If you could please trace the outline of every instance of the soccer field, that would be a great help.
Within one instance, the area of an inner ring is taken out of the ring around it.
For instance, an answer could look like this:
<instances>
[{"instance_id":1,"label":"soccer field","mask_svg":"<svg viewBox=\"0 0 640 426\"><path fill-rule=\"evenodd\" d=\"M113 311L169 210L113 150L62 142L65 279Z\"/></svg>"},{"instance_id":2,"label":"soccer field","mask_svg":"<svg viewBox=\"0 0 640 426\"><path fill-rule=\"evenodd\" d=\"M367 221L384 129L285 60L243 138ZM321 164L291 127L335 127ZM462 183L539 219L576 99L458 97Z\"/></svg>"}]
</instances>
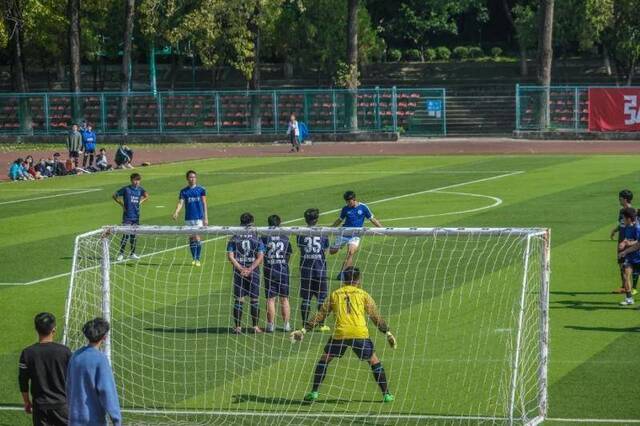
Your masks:
<instances>
[{"instance_id":1,"label":"soccer field","mask_svg":"<svg viewBox=\"0 0 640 426\"><path fill-rule=\"evenodd\" d=\"M290 225L302 225L302 211L311 206L328 213L341 207L343 190L353 189L387 227L544 227L552 230L552 264L550 313L549 417L557 419L640 419L640 407L631 403L640 389L640 376L633 357L640 352L640 312L617 307L620 297L608 293L618 285L614 257L615 243L608 238L617 213L617 192L625 187L637 191L638 158L630 156L441 156L437 157L294 157L238 158L192 161L140 169L142 184L152 197L141 209L144 224L168 224L187 169L195 169L208 192L210 225L236 225L241 212L252 211L259 225L266 225L266 216L277 212ZM367 365L360 364L351 353L331 364L320 402L308 407L299 403L309 386L315 361L320 354L327 336L315 332L293 349L285 334L232 336L225 331L230 324L231 283L222 240L205 243L203 268L195 272L188 265L188 248L158 254L143 238L141 266L114 265L113 275L126 277L128 268L146 273L140 278L133 272L130 292L149 302L119 310L113 319L130 329L131 345L113 354L130 367L115 374L149 376L149 388L120 390L142 407L165 397L167 406L179 409L207 406L212 411L307 412L311 423L318 412L388 415L386 423L393 423L399 405L405 414L446 415L471 412L482 403L471 396L460 398L466 391L499 385L503 355L497 343L504 337L499 314L482 323L473 322L474 313L494 310L490 295L473 293L473 282L455 281L456 262L448 262L441 279L451 276L451 288L418 292L395 281L391 298L380 297L384 288L365 288L375 296L404 350L387 350L382 334L371 333L398 401L383 406ZM2 261L0 296L0 404L16 406L20 401L17 383L17 362L21 348L33 342L32 318L38 311L52 311L62 321L75 235L121 220L121 212L110 196L116 189L129 183L127 170L38 182L0 184L0 254ZM168 351L190 351L199 356L186 377L168 377L153 373L167 369L160 356L157 364L136 362L136 354L164 339L172 345L176 334L183 336L184 348L166 347ZM469 349L455 344L481 331L496 348L466 360ZM369 245L362 247L367 266L390 268L385 250ZM0 424L28 424L28 418L17 411L1 410ZM420 329L436 306L438 331ZM170 284L185 281L199 283L196 292L182 292ZM249 425L258 420L248 415L239 420L224 414L211 422L242 421ZM292 319L300 327L297 298L292 298ZM338 213L324 214L320 224L329 225ZM331 258L331 269L342 259L342 254ZM501 269L508 272L512 264L506 257ZM284 418L258 419L263 422L288 421ZM419 401L408 406L400 402L409 398ZM379 421L359 418L358 423L367 424ZM195 420L207 420L207 415L196 415ZM495 299L512 297L500 292ZM292 294L298 290L293 276ZM423 339L431 333L429 347ZM504 292L519 292L518 286ZM154 280L162 286L148 286ZM154 294L143 293L153 287Z\"/></svg>"}]
</instances>

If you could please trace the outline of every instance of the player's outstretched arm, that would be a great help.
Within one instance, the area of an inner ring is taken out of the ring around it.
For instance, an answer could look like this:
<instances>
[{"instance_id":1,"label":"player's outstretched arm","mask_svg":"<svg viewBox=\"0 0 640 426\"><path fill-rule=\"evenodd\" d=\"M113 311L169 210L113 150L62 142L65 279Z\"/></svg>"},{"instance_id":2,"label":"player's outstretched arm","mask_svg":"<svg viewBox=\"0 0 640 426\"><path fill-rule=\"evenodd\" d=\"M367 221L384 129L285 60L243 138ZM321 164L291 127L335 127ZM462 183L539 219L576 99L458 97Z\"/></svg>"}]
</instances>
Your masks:
<instances>
[{"instance_id":1,"label":"player's outstretched arm","mask_svg":"<svg viewBox=\"0 0 640 426\"><path fill-rule=\"evenodd\" d=\"M178 215L181 210L182 209L184 204L184 200L182 199L180 199L177 204L174 212L172 215L173 220L177 220Z\"/></svg>"},{"instance_id":2,"label":"player's outstretched arm","mask_svg":"<svg viewBox=\"0 0 640 426\"><path fill-rule=\"evenodd\" d=\"M388 326L382 317L378 310L374 300L369 296L365 305L365 309L368 315L380 331L385 334L388 342L392 349L397 349L397 341L394 335L390 331Z\"/></svg>"},{"instance_id":3,"label":"player's outstretched arm","mask_svg":"<svg viewBox=\"0 0 640 426\"><path fill-rule=\"evenodd\" d=\"M371 217L370 221L374 224L374 226L378 227L382 227L382 225L380 221L375 217Z\"/></svg>"},{"instance_id":4,"label":"player's outstretched arm","mask_svg":"<svg viewBox=\"0 0 640 426\"><path fill-rule=\"evenodd\" d=\"M313 330L316 326L325 320L328 315L331 311L331 304L329 299L327 298L316 314L311 320L307 322L302 329L293 331L290 335L290 339L292 343L302 341L306 332Z\"/></svg>"},{"instance_id":5,"label":"player's outstretched arm","mask_svg":"<svg viewBox=\"0 0 640 426\"><path fill-rule=\"evenodd\" d=\"M337 220L333 222L331 226L334 227L340 226L342 224L343 220L342 218L337 218L339 219L335 219Z\"/></svg>"}]
</instances>

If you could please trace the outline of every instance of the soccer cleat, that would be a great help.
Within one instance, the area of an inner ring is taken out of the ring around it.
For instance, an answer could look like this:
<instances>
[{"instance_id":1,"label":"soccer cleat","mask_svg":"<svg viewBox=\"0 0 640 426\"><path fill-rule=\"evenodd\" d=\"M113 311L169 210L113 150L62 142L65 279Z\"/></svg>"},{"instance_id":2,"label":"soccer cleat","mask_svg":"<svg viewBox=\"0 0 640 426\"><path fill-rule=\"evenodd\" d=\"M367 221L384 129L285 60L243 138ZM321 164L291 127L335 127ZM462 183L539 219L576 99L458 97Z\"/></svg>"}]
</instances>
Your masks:
<instances>
[{"instance_id":1,"label":"soccer cleat","mask_svg":"<svg viewBox=\"0 0 640 426\"><path fill-rule=\"evenodd\" d=\"M330 327L326 325L323 325L319 328L321 332L330 332L331 330L331 328Z\"/></svg>"},{"instance_id":2,"label":"soccer cleat","mask_svg":"<svg viewBox=\"0 0 640 426\"><path fill-rule=\"evenodd\" d=\"M291 327L289 323L285 323L283 329L284 332L289 332L291 331Z\"/></svg>"},{"instance_id":3,"label":"soccer cleat","mask_svg":"<svg viewBox=\"0 0 640 426\"><path fill-rule=\"evenodd\" d=\"M253 327L252 328L254 333L257 334L263 333L263 331L259 326L255 326Z\"/></svg>"},{"instance_id":4,"label":"soccer cleat","mask_svg":"<svg viewBox=\"0 0 640 426\"><path fill-rule=\"evenodd\" d=\"M389 393L385 393L383 397L383 402L386 403L393 402L395 399L394 395L393 395Z\"/></svg>"},{"instance_id":5,"label":"soccer cleat","mask_svg":"<svg viewBox=\"0 0 640 426\"><path fill-rule=\"evenodd\" d=\"M304 396L304 400L310 402L317 400L319 396L319 392L315 391L313 391L308 393Z\"/></svg>"},{"instance_id":6,"label":"soccer cleat","mask_svg":"<svg viewBox=\"0 0 640 426\"><path fill-rule=\"evenodd\" d=\"M192 263L193 266L199 267L201 266L201 262L198 260L194 260Z\"/></svg>"},{"instance_id":7,"label":"soccer cleat","mask_svg":"<svg viewBox=\"0 0 640 426\"><path fill-rule=\"evenodd\" d=\"M119 254L116 259L116 261L118 261L119 262L124 260L124 256L123 254Z\"/></svg>"},{"instance_id":8,"label":"soccer cleat","mask_svg":"<svg viewBox=\"0 0 640 426\"><path fill-rule=\"evenodd\" d=\"M242 332L242 328L240 327L235 327L233 328L232 329L232 334L241 334Z\"/></svg>"},{"instance_id":9,"label":"soccer cleat","mask_svg":"<svg viewBox=\"0 0 640 426\"><path fill-rule=\"evenodd\" d=\"M130 259L135 260L139 260L140 258L141 257L134 253L131 253L130 258Z\"/></svg>"},{"instance_id":10,"label":"soccer cleat","mask_svg":"<svg viewBox=\"0 0 640 426\"><path fill-rule=\"evenodd\" d=\"M267 323L265 330L265 332L269 333L273 333L275 330L275 328L273 324L271 323Z\"/></svg>"},{"instance_id":11,"label":"soccer cleat","mask_svg":"<svg viewBox=\"0 0 640 426\"><path fill-rule=\"evenodd\" d=\"M621 306L629 306L634 304L634 302L633 298L625 298L625 300L621 302L620 303Z\"/></svg>"}]
</instances>

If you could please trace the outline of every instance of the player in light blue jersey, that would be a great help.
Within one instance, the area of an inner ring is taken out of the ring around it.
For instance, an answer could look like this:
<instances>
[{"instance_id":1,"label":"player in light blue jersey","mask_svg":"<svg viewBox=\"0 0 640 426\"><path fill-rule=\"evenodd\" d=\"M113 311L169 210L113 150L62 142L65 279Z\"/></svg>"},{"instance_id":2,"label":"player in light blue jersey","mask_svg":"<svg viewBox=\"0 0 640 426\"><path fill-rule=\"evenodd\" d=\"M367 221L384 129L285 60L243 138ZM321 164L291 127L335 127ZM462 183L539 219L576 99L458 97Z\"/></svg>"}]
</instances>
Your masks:
<instances>
[{"instance_id":1,"label":"player in light blue jersey","mask_svg":"<svg viewBox=\"0 0 640 426\"><path fill-rule=\"evenodd\" d=\"M331 225L335 227L341 225L345 228L360 228L364 226L365 219L369 219L374 226L379 227L383 227L380 222L373 214L366 204L357 201L355 192L349 190L344 193L343 197L346 204L341 210L339 218ZM353 261L355 254L359 248L360 240L358 236L343 235L338 237L333 245L330 249L330 254L336 254L343 246L347 245L347 254L342 265L341 271L338 275L337 280L342 280L342 272L348 267L353 266Z\"/></svg>"},{"instance_id":2,"label":"player in light blue jersey","mask_svg":"<svg viewBox=\"0 0 640 426\"><path fill-rule=\"evenodd\" d=\"M175 210L172 216L173 220L177 220L178 215L181 209L185 206L185 224L188 226L208 226L208 216L207 209L206 190L202 187L197 185L197 175L195 171L189 170L186 175L188 186L182 189L179 194L179 199ZM200 235L189 235L189 243L191 254L193 259L192 266L201 266L200 260L201 258L201 249L202 245Z\"/></svg>"}]
</instances>

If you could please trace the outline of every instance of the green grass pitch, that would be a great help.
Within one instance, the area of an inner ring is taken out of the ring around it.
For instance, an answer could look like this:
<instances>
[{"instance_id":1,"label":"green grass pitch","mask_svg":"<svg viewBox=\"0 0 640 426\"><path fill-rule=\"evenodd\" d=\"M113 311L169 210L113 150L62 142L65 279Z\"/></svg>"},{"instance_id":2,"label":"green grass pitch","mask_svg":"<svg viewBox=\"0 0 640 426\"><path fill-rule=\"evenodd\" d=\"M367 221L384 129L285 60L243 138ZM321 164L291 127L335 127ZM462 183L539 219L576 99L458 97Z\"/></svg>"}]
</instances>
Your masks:
<instances>
[{"instance_id":1,"label":"green grass pitch","mask_svg":"<svg viewBox=\"0 0 640 426\"><path fill-rule=\"evenodd\" d=\"M640 351L640 312L617 307L620 297L608 293L619 284L613 255L615 244L608 237L617 213L617 192L624 188L637 189L638 158L609 156L578 157L574 156L443 156L439 157L403 157L305 158L285 157L214 159L164 165L139 170L151 199L142 207L144 224L172 224L170 217L187 168L199 171L199 183L208 189L210 224L236 225L240 212L252 210L261 226L269 214L279 213L286 222L299 218L306 207L315 206L324 211L340 208L342 191L353 188L365 203L417 193L421 194L375 203L371 209L388 226L495 226L548 227L552 229L551 328L549 383L549 418L640 419L640 408L630 402L640 389L640 376L633 357ZM0 336L0 405L16 405L20 402L17 384L17 361L21 349L33 341L32 318L38 311L51 310L62 320L75 234L120 222L120 209L110 198L114 190L128 183L128 171L116 172L19 184L0 183ZM246 336L246 342L222 334L210 333L211 337L186 336L200 346L201 353L225 354L229 359L211 359L208 374L192 378L210 381L207 391L170 389L170 393L183 392L190 397L180 408L205 404L224 410L283 410L296 405L309 384L314 360L319 356L325 337L315 333L305 340L302 361L297 359L283 333L267 336ZM397 396L425 389L424 403L410 407L416 412L468 411L474 400L453 400L443 389L465 389L467 381L489 373L452 364L438 371L428 359L397 361L379 334L373 336L388 371L390 382ZM339 395L312 408L296 406L295 410L320 410L386 413L394 409L380 406L378 392L367 368L350 355L330 365L329 375L334 377L325 391ZM230 289L221 282L215 291L185 295L181 302L147 309L153 316L143 316L144 306L122 317L131 328L147 325L149 318L162 318L166 327L174 317L175 328L194 329L199 324L177 321L192 314L194 306L209 306L206 296L228 301L213 318L227 318L231 306ZM212 265L223 261L223 244L215 242L205 245L205 261L200 275L210 277ZM29 424L29 419L20 412L0 410L0 425ZM233 364L233 352L251 350L263 365L250 366ZM391 311L390 325L421 320L396 303L397 316ZM434 293L417 302L427 307L448 296ZM292 383L284 383L280 372L278 381L268 381L274 371L289 370ZM443 346L432 353L455 359L455 349ZM144 258L151 268L165 274L159 258ZM466 333L464 327L441 323L451 335ZM171 260L187 261L187 248L171 253ZM334 378L347 370L355 374L339 386ZM412 345L410 332L399 332L400 345ZM453 283L449 294L464 294L465 283ZM220 385L226 390L220 400L210 391ZM299 322L296 300L292 301L292 318ZM114 274L124 274L125 265L115 265ZM328 225L336 216L325 215L321 222ZM155 397L140 390L139 400ZM225 344L225 352L206 345ZM166 332L149 330L159 340ZM181 378L164 378L166 383L179 383ZM443 383L454 377L459 387ZM229 320L220 321L219 328L228 327ZM198 311L199 318L213 315ZM471 306L473 294L465 294ZM417 356L418 350L404 355Z\"/></svg>"}]
</instances>

